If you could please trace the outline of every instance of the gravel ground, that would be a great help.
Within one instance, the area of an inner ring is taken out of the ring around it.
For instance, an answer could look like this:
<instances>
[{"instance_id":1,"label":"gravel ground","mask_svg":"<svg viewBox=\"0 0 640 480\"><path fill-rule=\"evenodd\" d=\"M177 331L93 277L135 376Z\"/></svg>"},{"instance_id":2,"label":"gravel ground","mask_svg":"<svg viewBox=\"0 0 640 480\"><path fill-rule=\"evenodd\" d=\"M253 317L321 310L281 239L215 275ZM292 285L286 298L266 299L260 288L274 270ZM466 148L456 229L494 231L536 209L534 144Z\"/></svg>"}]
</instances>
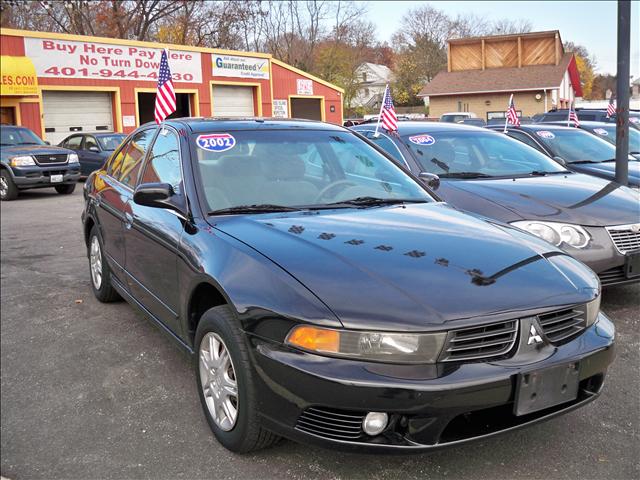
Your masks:
<instances>
[{"instance_id":1,"label":"gravel ground","mask_svg":"<svg viewBox=\"0 0 640 480\"><path fill-rule=\"evenodd\" d=\"M395 456L350 454L309 447L285 441L275 447L252 455L238 456L223 449L211 435L200 408L190 361L163 334L124 303L100 305L92 295L79 218L83 201L80 186L72 196L62 196L47 190L27 192L16 201L1 203L1 334L1 474L9 479L170 478L260 479L269 478L322 479L356 478L369 479L468 478L481 479L640 478L640 352L640 285L605 290L602 307L617 326L618 351L601 398L580 410L539 425L484 441L428 454Z\"/></svg>"}]
</instances>

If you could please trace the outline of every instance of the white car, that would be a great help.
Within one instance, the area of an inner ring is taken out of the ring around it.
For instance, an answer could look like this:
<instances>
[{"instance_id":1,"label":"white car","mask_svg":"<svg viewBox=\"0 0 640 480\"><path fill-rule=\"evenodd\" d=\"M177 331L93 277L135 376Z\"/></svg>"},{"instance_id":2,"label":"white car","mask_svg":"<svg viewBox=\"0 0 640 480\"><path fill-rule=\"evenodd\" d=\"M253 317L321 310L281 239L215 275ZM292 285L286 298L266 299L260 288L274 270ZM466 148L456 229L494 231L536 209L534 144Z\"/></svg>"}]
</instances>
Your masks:
<instances>
[{"instance_id":1,"label":"white car","mask_svg":"<svg viewBox=\"0 0 640 480\"><path fill-rule=\"evenodd\" d=\"M445 113L440 116L440 122L457 123L462 123L463 120L470 118L478 118L475 114L471 112L448 112L450 113Z\"/></svg>"}]
</instances>

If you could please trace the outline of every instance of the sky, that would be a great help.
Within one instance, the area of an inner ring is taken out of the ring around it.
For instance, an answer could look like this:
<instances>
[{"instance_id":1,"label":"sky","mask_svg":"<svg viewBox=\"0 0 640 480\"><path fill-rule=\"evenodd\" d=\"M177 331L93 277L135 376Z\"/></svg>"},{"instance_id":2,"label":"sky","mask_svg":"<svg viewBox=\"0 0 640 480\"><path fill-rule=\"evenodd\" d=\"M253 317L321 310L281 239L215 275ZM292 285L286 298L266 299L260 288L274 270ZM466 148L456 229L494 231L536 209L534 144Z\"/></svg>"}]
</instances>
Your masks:
<instances>
[{"instance_id":1,"label":"sky","mask_svg":"<svg viewBox=\"0 0 640 480\"><path fill-rule=\"evenodd\" d=\"M559 30L563 41L570 41L585 46L596 58L596 73L615 74L617 62L617 1L510 1L432 1L426 2L452 16L471 13L493 20L505 18L514 19L527 19L532 23L533 31ZM401 17L412 8L424 2L412 1L370 1L368 5L369 18L378 28L378 35L381 40L390 41L392 34L401 27ZM640 2L633 1L631 12L631 74L636 78L640 77Z\"/></svg>"}]
</instances>

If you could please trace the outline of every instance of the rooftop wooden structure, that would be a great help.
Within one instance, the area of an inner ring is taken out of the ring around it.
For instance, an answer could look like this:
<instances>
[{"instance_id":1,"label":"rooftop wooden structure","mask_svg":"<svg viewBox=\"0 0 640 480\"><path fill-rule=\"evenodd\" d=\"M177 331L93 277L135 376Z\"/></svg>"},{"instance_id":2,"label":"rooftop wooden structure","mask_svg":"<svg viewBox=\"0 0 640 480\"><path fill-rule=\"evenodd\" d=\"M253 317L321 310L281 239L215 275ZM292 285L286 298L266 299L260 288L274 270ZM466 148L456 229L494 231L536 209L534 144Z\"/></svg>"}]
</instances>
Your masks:
<instances>
[{"instance_id":1,"label":"rooftop wooden structure","mask_svg":"<svg viewBox=\"0 0 640 480\"><path fill-rule=\"evenodd\" d=\"M472 70L483 70L495 68L521 68L527 66L552 65L556 66L561 62L564 52L559 30L540 32L459 39L448 40L448 72Z\"/></svg>"}]
</instances>

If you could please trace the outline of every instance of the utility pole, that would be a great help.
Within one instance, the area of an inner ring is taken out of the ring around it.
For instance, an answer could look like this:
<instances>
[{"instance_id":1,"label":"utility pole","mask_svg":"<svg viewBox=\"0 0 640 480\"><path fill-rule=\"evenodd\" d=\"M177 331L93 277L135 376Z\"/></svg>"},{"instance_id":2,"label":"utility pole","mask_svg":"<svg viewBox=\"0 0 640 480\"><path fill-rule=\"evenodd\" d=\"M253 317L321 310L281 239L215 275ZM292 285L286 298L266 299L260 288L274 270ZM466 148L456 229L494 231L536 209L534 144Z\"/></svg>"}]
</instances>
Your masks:
<instances>
[{"instance_id":1,"label":"utility pole","mask_svg":"<svg viewBox=\"0 0 640 480\"><path fill-rule=\"evenodd\" d=\"M616 131L616 155L615 180L624 185L628 185L628 161L629 139L629 89L630 67L630 34L631 0L618 0L617 9L618 13L617 34L617 76Z\"/></svg>"}]
</instances>

